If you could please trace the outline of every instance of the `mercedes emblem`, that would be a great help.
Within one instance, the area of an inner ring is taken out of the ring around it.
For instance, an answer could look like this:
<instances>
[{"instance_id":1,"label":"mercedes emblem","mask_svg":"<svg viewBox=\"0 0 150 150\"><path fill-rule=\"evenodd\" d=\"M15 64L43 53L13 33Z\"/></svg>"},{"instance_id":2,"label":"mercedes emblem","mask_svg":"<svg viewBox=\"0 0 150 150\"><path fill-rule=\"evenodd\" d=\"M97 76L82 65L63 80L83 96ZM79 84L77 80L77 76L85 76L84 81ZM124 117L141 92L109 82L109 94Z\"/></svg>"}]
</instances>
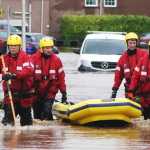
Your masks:
<instances>
[{"instance_id":1,"label":"mercedes emblem","mask_svg":"<svg viewBox=\"0 0 150 150\"><path fill-rule=\"evenodd\" d=\"M101 64L101 68L104 69L108 69L109 65L108 62L102 62Z\"/></svg>"}]
</instances>

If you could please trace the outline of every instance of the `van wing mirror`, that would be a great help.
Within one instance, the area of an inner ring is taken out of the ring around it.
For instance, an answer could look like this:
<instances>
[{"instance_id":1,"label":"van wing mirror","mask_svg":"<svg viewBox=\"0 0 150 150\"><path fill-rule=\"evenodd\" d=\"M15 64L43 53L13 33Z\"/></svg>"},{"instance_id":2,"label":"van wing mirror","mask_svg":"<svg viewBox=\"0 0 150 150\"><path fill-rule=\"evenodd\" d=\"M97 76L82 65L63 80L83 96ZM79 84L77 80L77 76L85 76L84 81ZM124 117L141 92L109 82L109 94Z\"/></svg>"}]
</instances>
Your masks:
<instances>
[{"instance_id":1,"label":"van wing mirror","mask_svg":"<svg viewBox=\"0 0 150 150\"><path fill-rule=\"evenodd\" d=\"M77 54L80 54L80 48L72 48L73 52Z\"/></svg>"},{"instance_id":2,"label":"van wing mirror","mask_svg":"<svg viewBox=\"0 0 150 150\"><path fill-rule=\"evenodd\" d=\"M80 47L79 49L80 45L79 47L79 41L77 40L73 40L71 41L70 42L70 47L72 47L73 52L77 54L80 54Z\"/></svg>"}]
</instances>

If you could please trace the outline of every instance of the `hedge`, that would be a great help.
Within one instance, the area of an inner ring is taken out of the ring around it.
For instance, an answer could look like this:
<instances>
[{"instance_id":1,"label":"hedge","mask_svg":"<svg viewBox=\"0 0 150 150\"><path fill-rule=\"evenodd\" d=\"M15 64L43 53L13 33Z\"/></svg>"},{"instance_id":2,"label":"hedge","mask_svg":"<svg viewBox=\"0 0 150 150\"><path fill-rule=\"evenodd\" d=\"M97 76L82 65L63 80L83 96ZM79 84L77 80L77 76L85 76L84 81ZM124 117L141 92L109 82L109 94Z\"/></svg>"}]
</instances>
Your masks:
<instances>
[{"instance_id":1,"label":"hedge","mask_svg":"<svg viewBox=\"0 0 150 150\"><path fill-rule=\"evenodd\" d=\"M68 42L74 40L82 41L87 33L87 31L108 31L127 32L135 32L138 34L140 34L146 32L150 32L150 17L146 16L132 15L126 15L128 16L122 15L105 15L101 16L85 15L75 16L77 15L70 15L68 16L63 16L61 19L60 28L61 38L66 41L65 42L66 44L70 43Z\"/></svg>"}]
</instances>

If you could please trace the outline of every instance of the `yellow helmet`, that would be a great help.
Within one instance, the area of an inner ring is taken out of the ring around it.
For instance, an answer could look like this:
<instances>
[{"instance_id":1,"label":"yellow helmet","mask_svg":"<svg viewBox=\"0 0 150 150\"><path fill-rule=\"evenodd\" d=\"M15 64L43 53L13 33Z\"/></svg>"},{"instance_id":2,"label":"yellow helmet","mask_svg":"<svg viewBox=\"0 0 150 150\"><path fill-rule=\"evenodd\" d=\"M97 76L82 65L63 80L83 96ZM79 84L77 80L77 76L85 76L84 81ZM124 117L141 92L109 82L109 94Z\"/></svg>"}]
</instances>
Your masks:
<instances>
[{"instance_id":1,"label":"yellow helmet","mask_svg":"<svg viewBox=\"0 0 150 150\"><path fill-rule=\"evenodd\" d=\"M22 40L20 36L15 34L13 35L8 36L7 43L7 45L22 45Z\"/></svg>"},{"instance_id":2,"label":"yellow helmet","mask_svg":"<svg viewBox=\"0 0 150 150\"><path fill-rule=\"evenodd\" d=\"M127 40L134 39L138 40L138 35L137 34L133 32L130 32L126 34L125 38L126 42Z\"/></svg>"},{"instance_id":3,"label":"yellow helmet","mask_svg":"<svg viewBox=\"0 0 150 150\"><path fill-rule=\"evenodd\" d=\"M48 37L43 37L40 41L40 48L47 47L48 46L52 46L50 47L54 46L54 42L53 39L52 39Z\"/></svg>"}]
</instances>

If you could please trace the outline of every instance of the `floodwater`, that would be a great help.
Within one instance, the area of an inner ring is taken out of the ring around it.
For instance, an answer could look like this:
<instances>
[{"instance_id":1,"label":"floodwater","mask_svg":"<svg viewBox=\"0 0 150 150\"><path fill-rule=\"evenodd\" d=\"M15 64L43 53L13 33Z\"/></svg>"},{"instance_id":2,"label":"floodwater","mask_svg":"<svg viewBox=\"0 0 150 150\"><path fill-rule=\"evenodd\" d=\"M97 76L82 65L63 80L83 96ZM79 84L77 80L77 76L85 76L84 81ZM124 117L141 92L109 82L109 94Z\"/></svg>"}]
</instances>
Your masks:
<instances>
[{"instance_id":1,"label":"floodwater","mask_svg":"<svg viewBox=\"0 0 150 150\"><path fill-rule=\"evenodd\" d=\"M45 150L74 150L81 149L94 150L98 149L111 150L150 150L150 121L144 121L142 117L137 119L133 120L133 124L127 127L119 128L93 128L81 126L74 126L60 122L61 121L57 120L50 122L34 122L34 125L29 127L20 127L17 121L16 127L7 126L5 127L0 124L0 149L5 150L28 150L38 150L36 149ZM113 73L81 73L77 71L77 63L79 55L71 53L63 53L59 55L64 63L64 67L66 74L66 81L68 89L68 101L77 102L83 100L100 98L103 99L108 100L110 99L112 82L113 80ZM121 87L117 97L123 97L123 85ZM57 96L58 101L60 98L60 93ZM1 114L0 119L2 116L2 112Z\"/></svg>"}]
</instances>

